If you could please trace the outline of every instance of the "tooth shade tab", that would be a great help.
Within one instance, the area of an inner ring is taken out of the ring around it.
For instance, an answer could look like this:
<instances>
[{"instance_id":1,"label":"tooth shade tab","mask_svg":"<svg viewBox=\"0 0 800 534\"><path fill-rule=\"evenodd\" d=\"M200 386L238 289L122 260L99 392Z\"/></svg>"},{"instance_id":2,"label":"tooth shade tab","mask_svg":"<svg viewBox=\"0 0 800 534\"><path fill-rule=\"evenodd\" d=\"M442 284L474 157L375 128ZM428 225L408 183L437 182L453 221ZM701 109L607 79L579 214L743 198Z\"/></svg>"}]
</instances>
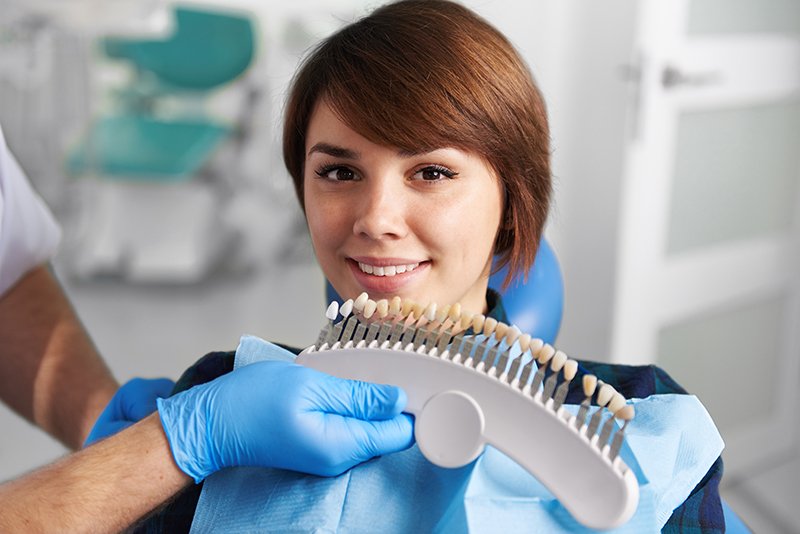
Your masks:
<instances>
[{"instance_id":1,"label":"tooth shade tab","mask_svg":"<svg viewBox=\"0 0 800 534\"><path fill-rule=\"evenodd\" d=\"M555 353L550 364L551 370L554 372L559 372L563 367L567 360L566 354L562 351L558 350Z\"/></svg>"},{"instance_id":2,"label":"tooth shade tab","mask_svg":"<svg viewBox=\"0 0 800 534\"><path fill-rule=\"evenodd\" d=\"M488 338L493 333L496 328L498 324L497 320L491 317L486 317L484 321L483 328L483 332Z\"/></svg>"},{"instance_id":3,"label":"tooth shade tab","mask_svg":"<svg viewBox=\"0 0 800 534\"><path fill-rule=\"evenodd\" d=\"M552 346L548 344L544 344L542 348L538 351L537 360L541 365L546 365L555 354L555 350Z\"/></svg>"},{"instance_id":4,"label":"tooth shade tab","mask_svg":"<svg viewBox=\"0 0 800 534\"><path fill-rule=\"evenodd\" d=\"M635 413L633 405L626 405L615 413L615 417L624 421L629 421L633 419Z\"/></svg>"},{"instance_id":5,"label":"tooth shade tab","mask_svg":"<svg viewBox=\"0 0 800 534\"><path fill-rule=\"evenodd\" d=\"M431 302L425 309L424 314L428 321L432 321L436 318L437 305L435 302Z\"/></svg>"},{"instance_id":6,"label":"tooth shade tab","mask_svg":"<svg viewBox=\"0 0 800 534\"><path fill-rule=\"evenodd\" d=\"M450 307L449 314L449 318L455 323L459 320L462 314L461 303L456 303Z\"/></svg>"},{"instance_id":7,"label":"tooth shade tab","mask_svg":"<svg viewBox=\"0 0 800 534\"><path fill-rule=\"evenodd\" d=\"M376 304L376 309L379 317L384 318L388 315L389 309L389 303L387 299L379 299Z\"/></svg>"},{"instance_id":8,"label":"tooth shade tab","mask_svg":"<svg viewBox=\"0 0 800 534\"><path fill-rule=\"evenodd\" d=\"M578 369L578 362L572 359L568 359L564 366L563 371L563 375L565 380L570 381L576 376Z\"/></svg>"},{"instance_id":9,"label":"tooth shade tab","mask_svg":"<svg viewBox=\"0 0 800 534\"><path fill-rule=\"evenodd\" d=\"M584 394L587 397L591 397L594 393L597 387L598 381L596 375L587 374L583 376L582 383Z\"/></svg>"},{"instance_id":10,"label":"tooth shade tab","mask_svg":"<svg viewBox=\"0 0 800 534\"><path fill-rule=\"evenodd\" d=\"M439 309L437 313L435 318L438 323L445 323L443 322L447 319L449 312L450 308L449 304L443 308Z\"/></svg>"},{"instance_id":11,"label":"tooth shade tab","mask_svg":"<svg viewBox=\"0 0 800 534\"><path fill-rule=\"evenodd\" d=\"M389 303L388 314L393 317L399 315L401 310L402 302L399 296L394 296Z\"/></svg>"},{"instance_id":12,"label":"tooth shade tab","mask_svg":"<svg viewBox=\"0 0 800 534\"><path fill-rule=\"evenodd\" d=\"M416 305L414 301L409 299L405 299L407 300L402 301L401 312L401 316L406 317L415 309Z\"/></svg>"},{"instance_id":13,"label":"tooth shade tab","mask_svg":"<svg viewBox=\"0 0 800 534\"><path fill-rule=\"evenodd\" d=\"M352 312L354 307L354 301L351 299L349 299L343 303L338 312L345 318L349 316Z\"/></svg>"},{"instance_id":14,"label":"tooth shade tab","mask_svg":"<svg viewBox=\"0 0 800 534\"><path fill-rule=\"evenodd\" d=\"M506 342L509 348L513 345L522 334L518 327L512 325L508 330L505 337L506 338Z\"/></svg>"},{"instance_id":15,"label":"tooth shade tab","mask_svg":"<svg viewBox=\"0 0 800 534\"><path fill-rule=\"evenodd\" d=\"M499 322L496 327L494 333L496 339L501 340L506 337L509 330L509 326L501 322Z\"/></svg>"},{"instance_id":16,"label":"tooth shade tab","mask_svg":"<svg viewBox=\"0 0 800 534\"><path fill-rule=\"evenodd\" d=\"M522 334L518 339L520 348L522 352L524 352L528 350L530 346L531 342L531 337L530 335L526 333L527 334Z\"/></svg>"},{"instance_id":17,"label":"tooth shade tab","mask_svg":"<svg viewBox=\"0 0 800 534\"><path fill-rule=\"evenodd\" d=\"M330 320L330 321L334 321L337 317L339 309L338 301L332 301L328 307L325 314L326 318Z\"/></svg>"},{"instance_id":18,"label":"tooth shade tab","mask_svg":"<svg viewBox=\"0 0 800 534\"><path fill-rule=\"evenodd\" d=\"M611 413L616 414L620 410L626 405L626 400L622 394L618 392L615 392L607 407Z\"/></svg>"},{"instance_id":19,"label":"tooth shade tab","mask_svg":"<svg viewBox=\"0 0 800 534\"><path fill-rule=\"evenodd\" d=\"M607 405L616 391L611 385L603 383L598 393L596 402L599 406L603 407Z\"/></svg>"},{"instance_id":20,"label":"tooth shade tab","mask_svg":"<svg viewBox=\"0 0 800 534\"><path fill-rule=\"evenodd\" d=\"M355 300L353 304L353 308L358 312L362 312L366 303L369 298L368 294L366 292L362 292Z\"/></svg>"},{"instance_id":21,"label":"tooth shade tab","mask_svg":"<svg viewBox=\"0 0 800 534\"><path fill-rule=\"evenodd\" d=\"M375 312L377 308L377 303L369 298L364 306L363 314L366 319L370 319Z\"/></svg>"},{"instance_id":22,"label":"tooth shade tab","mask_svg":"<svg viewBox=\"0 0 800 534\"><path fill-rule=\"evenodd\" d=\"M544 341L538 338L532 338L529 344L529 349L533 357L537 357L539 352L543 349L544 345Z\"/></svg>"},{"instance_id":23,"label":"tooth shade tab","mask_svg":"<svg viewBox=\"0 0 800 534\"><path fill-rule=\"evenodd\" d=\"M414 318L418 319L422 317L425 311L425 308L419 303L414 303L413 310L412 310Z\"/></svg>"},{"instance_id":24,"label":"tooth shade tab","mask_svg":"<svg viewBox=\"0 0 800 534\"><path fill-rule=\"evenodd\" d=\"M475 333L478 334L482 331L486 318L483 314L476 314L472 319L472 328Z\"/></svg>"}]
</instances>

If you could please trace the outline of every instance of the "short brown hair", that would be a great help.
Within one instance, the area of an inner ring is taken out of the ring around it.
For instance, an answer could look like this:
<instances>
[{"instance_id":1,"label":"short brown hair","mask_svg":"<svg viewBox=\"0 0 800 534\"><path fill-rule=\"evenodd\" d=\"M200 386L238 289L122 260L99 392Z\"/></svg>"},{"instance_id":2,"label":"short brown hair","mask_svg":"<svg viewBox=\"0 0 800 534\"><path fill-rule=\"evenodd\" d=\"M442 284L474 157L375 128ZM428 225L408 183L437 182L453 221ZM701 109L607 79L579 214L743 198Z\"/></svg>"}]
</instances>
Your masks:
<instances>
[{"instance_id":1,"label":"short brown hair","mask_svg":"<svg viewBox=\"0 0 800 534\"><path fill-rule=\"evenodd\" d=\"M508 284L516 273L526 273L533 263L548 212L551 192L549 132L544 102L528 68L509 41L490 24L465 7L447 0L404 0L382 6L366 17L347 26L322 41L303 62L292 83L285 113L283 145L284 160L302 207L306 134L315 105L322 98L345 124L372 142L413 152L449 147L476 152L489 162L503 183L505 194L505 216L497 235L494 251L500 257L498 267L509 264Z\"/></svg>"}]
</instances>

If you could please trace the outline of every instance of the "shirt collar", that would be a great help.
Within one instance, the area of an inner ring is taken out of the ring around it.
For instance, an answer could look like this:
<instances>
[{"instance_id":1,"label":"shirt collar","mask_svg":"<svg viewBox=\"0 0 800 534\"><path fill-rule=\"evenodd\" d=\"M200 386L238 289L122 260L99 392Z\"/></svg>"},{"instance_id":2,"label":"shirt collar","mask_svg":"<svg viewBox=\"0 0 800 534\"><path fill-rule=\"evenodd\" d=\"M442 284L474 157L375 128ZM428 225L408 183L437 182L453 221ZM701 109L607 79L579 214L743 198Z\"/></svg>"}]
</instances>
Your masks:
<instances>
[{"instance_id":1,"label":"shirt collar","mask_svg":"<svg viewBox=\"0 0 800 534\"><path fill-rule=\"evenodd\" d=\"M495 319L500 322L508 324L508 318L503 304L501 295L495 290L491 288L487 288L486 299L488 311L487 316Z\"/></svg>"}]
</instances>

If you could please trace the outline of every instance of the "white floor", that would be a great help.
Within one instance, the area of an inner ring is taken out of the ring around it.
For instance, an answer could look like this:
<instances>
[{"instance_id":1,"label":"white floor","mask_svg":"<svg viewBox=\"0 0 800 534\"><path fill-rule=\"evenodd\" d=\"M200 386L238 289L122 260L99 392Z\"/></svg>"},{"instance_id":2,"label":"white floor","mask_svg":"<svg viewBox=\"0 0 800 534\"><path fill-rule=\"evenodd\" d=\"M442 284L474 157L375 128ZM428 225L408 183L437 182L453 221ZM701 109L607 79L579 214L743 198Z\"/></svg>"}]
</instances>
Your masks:
<instances>
[{"instance_id":1,"label":"white floor","mask_svg":"<svg viewBox=\"0 0 800 534\"><path fill-rule=\"evenodd\" d=\"M298 346L312 343L324 321L324 289L322 276L307 250L288 254L281 264L259 272L233 277L218 276L199 286L185 287L142 287L110 282L77 283L66 281L65 287L87 328L118 379L124 381L135 376L166 376L176 379L183 370L204 354L213 350L234 349L241 334L248 333ZM723 479L723 496L730 505L755 532L761 534L800 533L800 447L796 452L770 462L759 471L737 480ZM11 478L62 455L65 449L0 404L0 481Z\"/></svg>"}]
</instances>

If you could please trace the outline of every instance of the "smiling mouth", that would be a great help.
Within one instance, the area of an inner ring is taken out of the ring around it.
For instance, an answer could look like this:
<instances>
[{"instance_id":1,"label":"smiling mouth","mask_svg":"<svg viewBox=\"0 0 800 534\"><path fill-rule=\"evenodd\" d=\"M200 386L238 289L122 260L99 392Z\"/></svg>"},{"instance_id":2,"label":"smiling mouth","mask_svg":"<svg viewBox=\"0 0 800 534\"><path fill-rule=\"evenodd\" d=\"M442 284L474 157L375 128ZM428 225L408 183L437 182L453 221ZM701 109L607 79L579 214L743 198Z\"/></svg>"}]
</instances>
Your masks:
<instances>
[{"instance_id":1,"label":"smiling mouth","mask_svg":"<svg viewBox=\"0 0 800 534\"><path fill-rule=\"evenodd\" d=\"M361 262L357 262L358 268L364 273L381 277L391 277L400 274L413 271L421 264L417 263L383 266L375 266Z\"/></svg>"}]
</instances>

